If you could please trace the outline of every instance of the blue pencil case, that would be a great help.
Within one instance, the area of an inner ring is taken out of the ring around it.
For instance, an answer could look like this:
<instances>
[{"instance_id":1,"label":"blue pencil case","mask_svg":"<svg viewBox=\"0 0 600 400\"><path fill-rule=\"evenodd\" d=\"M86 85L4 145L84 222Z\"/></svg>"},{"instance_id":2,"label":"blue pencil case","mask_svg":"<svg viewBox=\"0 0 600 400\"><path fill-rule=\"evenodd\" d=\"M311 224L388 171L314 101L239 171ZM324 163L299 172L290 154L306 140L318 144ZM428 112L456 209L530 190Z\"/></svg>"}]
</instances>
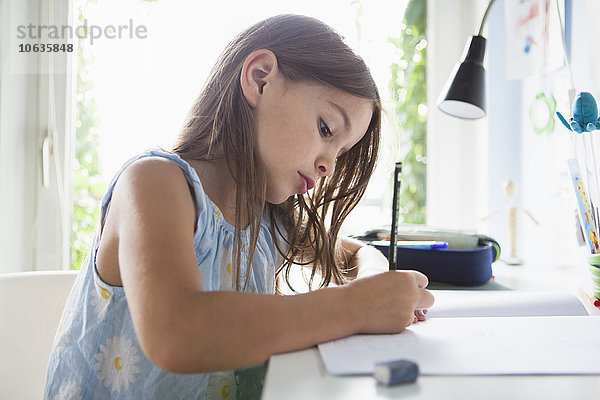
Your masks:
<instances>
[{"instance_id":1,"label":"blue pencil case","mask_svg":"<svg viewBox=\"0 0 600 400\"><path fill-rule=\"evenodd\" d=\"M441 283L462 286L475 286L484 284L492 278L492 263L500 258L500 247L496 241L488 236L470 233L465 233L457 231L398 231L398 238L402 240L426 240L447 241L450 246L446 249L438 249L432 250L397 247L397 269L409 269L416 270L426 275L431 283ZM367 241L379 250L387 257L389 250L389 245L384 245Z\"/></svg>"}]
</instances>

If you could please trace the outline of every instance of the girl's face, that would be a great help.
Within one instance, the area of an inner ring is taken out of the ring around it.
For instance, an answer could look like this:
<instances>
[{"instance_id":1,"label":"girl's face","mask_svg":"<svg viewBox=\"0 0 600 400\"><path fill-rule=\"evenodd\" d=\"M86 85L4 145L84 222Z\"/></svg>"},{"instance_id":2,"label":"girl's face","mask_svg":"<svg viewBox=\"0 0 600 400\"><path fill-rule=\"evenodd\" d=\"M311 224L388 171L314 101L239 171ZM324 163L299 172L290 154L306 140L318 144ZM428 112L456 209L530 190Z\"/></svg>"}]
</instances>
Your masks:
<instances>
[{"instance_id":1,"label":"girl's face","mask_svg":"<svg viewBox=\"0 0 600 400\"><path fill-rule=\"evenodd\" d=\"M334 171L337 157L349 150L364 136L371 120L373 109L373 103L325 85L309 82L295 82L287 80L281 73L277 73L264 88L261 100L254 109L257 137L257 147L258 155L266 168L267 186L267 201L274 204L280 204L296 193L304 193L313 187L317 178L331 175Z\"/></svg>"}]
</instances>

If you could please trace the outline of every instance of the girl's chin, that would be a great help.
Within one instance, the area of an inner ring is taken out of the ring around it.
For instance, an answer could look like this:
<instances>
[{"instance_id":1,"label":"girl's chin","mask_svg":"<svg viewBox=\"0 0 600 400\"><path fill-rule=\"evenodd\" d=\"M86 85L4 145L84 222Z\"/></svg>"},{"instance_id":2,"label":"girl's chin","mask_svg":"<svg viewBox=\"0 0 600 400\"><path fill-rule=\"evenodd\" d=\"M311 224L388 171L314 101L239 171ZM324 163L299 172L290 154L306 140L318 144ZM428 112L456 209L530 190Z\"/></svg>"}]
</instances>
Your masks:
<instances>
[{"instance_id":1,"label":"girl's chin","mask_svg":"<svg viewBox=\"0 0 600 400\"><path fill-rule=\"evenodd\" d=\"M273 199L267 198L267 202L274 205L278 205L283 203L291 197L293 196L289 196L285 198L279 198Z\"/></svg>"},{"instance_id":2,"label":"girl's chin","mask_svg":"<svg viewBox=\"0 0 600 400\"><path fill-rule=\"evenodd\" d=\"M284 203L286 201L291 197L295 195L296 193L289 194L289 192L287 193L279 192L277 193L267 193L266 200L268 203L276 205Z\"/></svg>"}]
</instances>

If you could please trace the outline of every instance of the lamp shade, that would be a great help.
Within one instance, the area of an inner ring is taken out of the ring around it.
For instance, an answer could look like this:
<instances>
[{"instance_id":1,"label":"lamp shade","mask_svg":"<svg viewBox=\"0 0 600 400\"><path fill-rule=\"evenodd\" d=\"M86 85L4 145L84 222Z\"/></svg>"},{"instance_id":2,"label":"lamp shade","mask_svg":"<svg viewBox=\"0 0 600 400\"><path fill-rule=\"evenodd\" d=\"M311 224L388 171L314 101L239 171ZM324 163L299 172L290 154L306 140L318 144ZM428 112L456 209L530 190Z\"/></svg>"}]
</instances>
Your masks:
<instances>
[{"instance_id":1,"label":"lamp shade","mask_svg":"<svg viewBox=\"0 0 600 400\"><path fill-rule=\"evenodd\" d=\"M484 117L486 113L485 86L485 70L483 66L483 62L485 51L486 40L483 36L473 35L467 44L463 55L462 62L456 64L441 94L438 104L438 108L445 113L457 117L467 119L476 119Z\"/></svg>"}]
</instances>

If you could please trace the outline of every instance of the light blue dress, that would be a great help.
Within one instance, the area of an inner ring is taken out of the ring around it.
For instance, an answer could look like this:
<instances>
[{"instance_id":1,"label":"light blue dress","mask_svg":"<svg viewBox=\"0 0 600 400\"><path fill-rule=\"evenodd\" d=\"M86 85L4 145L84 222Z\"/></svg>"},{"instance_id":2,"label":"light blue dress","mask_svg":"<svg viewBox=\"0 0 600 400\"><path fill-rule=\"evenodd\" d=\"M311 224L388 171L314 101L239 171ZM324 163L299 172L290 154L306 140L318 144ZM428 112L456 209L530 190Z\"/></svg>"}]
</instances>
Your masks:
<instances>
[{"instance_id":1,"label":"light blue dress","mask_svg":"<svg viewBox=\"0 0 600 400\"><path fill-rule=\"evenodd\" d=\"M100 278L95 267L99 238L97 234L90 252L84 263L68 298L55 339L48 367L45 399L241 399L260 397L267 363L242 370L205 374L175 374L167 372L152 364L143 353L135 333L124 288L109 285ZM128 161L111 182L103 199L101 214L109 207L115 183L125 168L139 158L155 156L166 158L179 165L196 197L198 217L194 239L195 253L205 291L233 290L231 269L234 228L224 220L220 211L204 192L200 181L194 169L177 155L155 150L150 150ZM281 262L272 239L268 218L263 219L246 291L260 293L274 294L276 265ZM246 268L242 267L240 282L244 282ZM242 231L242 241L248 238L248 231ZM246 259L243 253L241 266L246 265Z\"/></svg>"}]
</instances>

